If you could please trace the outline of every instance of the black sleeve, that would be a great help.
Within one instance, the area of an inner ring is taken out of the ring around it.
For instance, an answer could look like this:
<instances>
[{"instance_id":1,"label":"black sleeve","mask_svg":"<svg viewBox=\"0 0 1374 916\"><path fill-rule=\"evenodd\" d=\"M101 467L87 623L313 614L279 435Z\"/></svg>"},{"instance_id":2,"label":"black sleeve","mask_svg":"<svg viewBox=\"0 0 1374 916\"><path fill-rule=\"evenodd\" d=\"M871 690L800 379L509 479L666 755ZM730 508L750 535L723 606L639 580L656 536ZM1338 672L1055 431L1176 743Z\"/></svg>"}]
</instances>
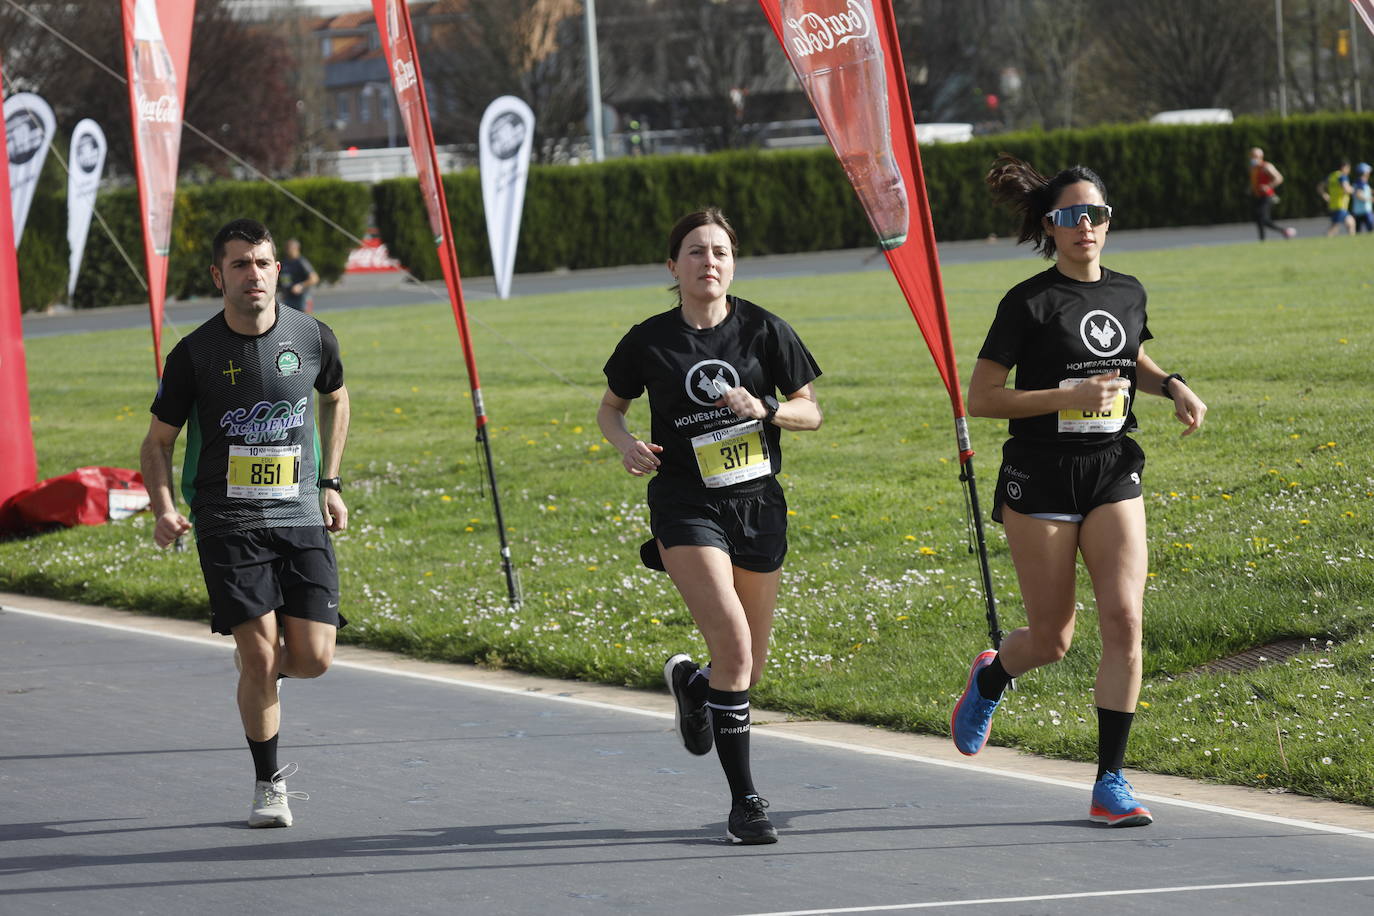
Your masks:
<instances>
[{"instance_id":1,"label":"black sleeve","mask_svg":"<svg viewBox=\"0 0 1374 916\"><path fill-rule=\"evenodd\" d=\"M314 384L315 389L322 393L330 393L342 387L344 383L344 374L338 341L333 331L321 321L318 325L321 341L321 367Z\"/></svg>"},{"instance_id":2,"label":"black sleeve","mask_svg":"<svg viewBox=\"0 0 1374 916\"><path fill-rule=\"evenodd\" d=\"M1030 315L1026 302L1018 296L1007 295L999 304L996 316L977 358L990 360L1010 369L1020 362L1021 350L1030 333Z\"/></svg>"},{"instance_id":3,"label":"black sleeve","mask_svg":"<svg viewBox=\"0 0 1374 916\"><path fill-rule=\"evenodd\" d=\"M150 409L153 415L166 424L179 428L184 425L189 417L195 401L196 389L194 367L184 342L179 342L167 356L162 377Z\"/></svg>"},{"instance_id":4,"label":"black sleeve","mask_svg":"<svg viewBox=\"0 0 1374 916\"><path fill-rule=\"evenodd\" d=\"M645 381L639 364L638 347L634 341L636 326L622 338L603 368L610 390L619 397L626 400L632 400L640 396L645 390Z\"/></svg>"},{"instance_id":5,"label":"black sleeve","mask_svg":"<svg viewBox=\"0 0 1374 916\"><path fill-rule=\"evenodd\" d=\"M799 390L820 376L822 372L813 356L792 327L785 320L777 319L775 331L771 336L774 343L774 351L770 356L770 371L777 387L785 396Z\"/></svg>"},{"instance_id":6,"label":"black sleeve","mask_svg":"<svg viewBox=\"0 0 1374 916\"><path fill-rule=\"evenodd\" d=\"M1148 327L1148 321L1146 305L1147 303L1147 296L1142 288L1142 324L1140 336L1140 341L1142 345L1147 341L1154 338Z\"/></svg>"}]
</instances>

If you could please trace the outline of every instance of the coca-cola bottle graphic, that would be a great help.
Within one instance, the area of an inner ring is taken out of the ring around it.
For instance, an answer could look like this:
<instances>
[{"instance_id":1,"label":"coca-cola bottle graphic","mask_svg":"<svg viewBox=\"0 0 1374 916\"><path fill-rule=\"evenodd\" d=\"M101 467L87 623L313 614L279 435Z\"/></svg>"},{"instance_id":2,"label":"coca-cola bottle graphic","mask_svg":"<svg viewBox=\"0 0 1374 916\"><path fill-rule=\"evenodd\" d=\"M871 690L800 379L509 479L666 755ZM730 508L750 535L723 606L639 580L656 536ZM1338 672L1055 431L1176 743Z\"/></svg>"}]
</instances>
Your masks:
<instances>
[{"instance_id":1,"label":"coca-cola bottle graphic","mask_svg":"<svg viewBox=\"0 0 1374 916\"><path fill-rule=\"evenodd\" d=\"M910 226L906 187L892 150L888 109L886 71L883 48L876 27L871 0L780 0L784 45L789 58L848 177L857 192L884 249L895 249L904 243Z\"/></svg>"},{"instance_id":2,"label":"coca-cola bottle graphic","mask_svg":"<svg viewBox=\"0 0 1374 916\"><path fill-rule=\"evenodd\" d=\"M144 185L149 231L154 251L163 257L169 253L180 137L179 95L176 73L161 30L155 0L138 0L135 5L133 55L137 112L136 129L138 136L141 179Z\"/></svg>"}]
</instances>

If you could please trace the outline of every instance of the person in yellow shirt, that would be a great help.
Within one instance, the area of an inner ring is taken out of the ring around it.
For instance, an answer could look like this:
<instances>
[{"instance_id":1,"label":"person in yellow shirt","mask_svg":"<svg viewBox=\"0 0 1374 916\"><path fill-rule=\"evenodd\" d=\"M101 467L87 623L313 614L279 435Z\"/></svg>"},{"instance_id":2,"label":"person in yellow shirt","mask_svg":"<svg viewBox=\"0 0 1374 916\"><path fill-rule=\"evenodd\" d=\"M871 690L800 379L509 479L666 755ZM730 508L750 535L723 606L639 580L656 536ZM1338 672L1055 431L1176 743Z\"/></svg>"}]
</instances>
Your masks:
<instances>
[{"instance_id":1,"label":"person in yellow shirt","mask_svg":"<svg viewBox=\"0 0 1374 916\"><path fill-rule=\"evenodd\" d=\"M1351 162L1345 158L1338 169L1329 174L1317 187L1318 194L1327 202L1331 220L1331 224L1326 233L1327 237L1338 234L1343 226L1349 234L1355 234L1356 228L1354 217L1349 213L1353 188L1350 180Z\"/></svg>"}]
</instances>

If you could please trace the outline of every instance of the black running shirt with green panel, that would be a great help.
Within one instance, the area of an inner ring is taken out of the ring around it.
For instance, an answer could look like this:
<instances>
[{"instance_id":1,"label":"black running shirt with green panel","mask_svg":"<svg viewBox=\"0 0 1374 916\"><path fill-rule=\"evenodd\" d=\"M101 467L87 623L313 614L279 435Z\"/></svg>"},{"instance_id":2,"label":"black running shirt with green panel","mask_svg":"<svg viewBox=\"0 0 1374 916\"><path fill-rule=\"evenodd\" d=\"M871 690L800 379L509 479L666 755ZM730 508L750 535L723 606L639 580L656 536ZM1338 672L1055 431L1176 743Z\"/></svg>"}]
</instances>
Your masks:
<instances>
[{"instance_id":1,"label":"black running shirt with green panel","mask_svg":"<svg viewBox=\"0 0 1374 916\"><path fill-rule=\"evenodd\" d=\"M336 337L328 327L311 316L292 309L278 308L275 326L257 337L231 331L221 311L179 342L168 356L151 413L165 424L188 427L182 486L198 539L251 529L323 526L317 483L320 447L315 421L314 392L331 393L343 386L343 369Z\"/></svg>"},{"instance_id":2,"label":"black running shirt with green panel","mask_svg":"<svg viewBox=\"0 0 1374 916\"><path fill-rule=\"evenodd\" d=\"M699 329L688 326L677 307L634 326L619 343L604 368L611 392L629 401L648 390L652 441L662 446L660 470L650 485L656 489L670 484L677 495L734 495L757 490L781 469L780 427L741 416L715 404L729 388L742 386L756 397L797 392L821 375L821 369L788 322L746 300L731 296L729 315L715 327Z\"/></svg>"},{"instance_id":3,"label":"black running shirt with green panel","mask_svg":"<svg viewBox=\"0 0 1374 916\"><path fill-rule=\"evenodd\" d=\"M1147 327L1146 291L1136 278L1104 268L1098 282L1077 281L1053 267L1014 286L1004 297L978 357L1016 370L1014 387L1019 390L1040 390L1076 386L1089 377L1117 370L1131 385L1118 395L1112 409L1100 412L1067 409L1037 416L1011 419L1008 432L1019 440L1057 446L1067 451L1089 450L1116 441L1137 428L1133 408L1136 392L1136 359L1142 344L1153 337Z\"/></svg>"}]
</instances>

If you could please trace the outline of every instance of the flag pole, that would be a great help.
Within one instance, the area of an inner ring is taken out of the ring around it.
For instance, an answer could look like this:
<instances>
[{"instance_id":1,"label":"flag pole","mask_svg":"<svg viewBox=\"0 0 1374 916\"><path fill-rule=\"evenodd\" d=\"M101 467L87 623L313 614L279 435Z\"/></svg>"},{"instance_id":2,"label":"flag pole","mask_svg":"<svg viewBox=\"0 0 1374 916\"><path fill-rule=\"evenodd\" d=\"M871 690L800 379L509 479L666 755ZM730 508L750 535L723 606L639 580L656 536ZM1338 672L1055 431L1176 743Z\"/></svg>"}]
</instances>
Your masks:
<instances>
[{"instance_id":1,"label":"flag pole","mask_svg":"<svg viewBox=\"0 0 1374 916\"><path fill-rule=\"evenodd\" d=\"M491 491L502 562L511 607L519 608L521 596L509 546L489 438L488 424L461 286L461 277L434 139L432 126L414 33L406 0L373 0L374 14L390 70L391 82L397 105L401 110L435 240L437 252L449 294L470 384L476 427L476 439L481 448ZM409 60L397 57L393 45L399 45ZM403 43L398 40L398 33L403 33ZM412 90L414 95L402 95Z\"/></svg>"},{"instance_id":2,"label":"flag pole","mask_svg":"<svg viewBox=\"0 0 1374 916\"><path fill-rule=\"evenodd\" d=\"M955 419L961 481L966 487L973 550L979 555L989 637L997 648L1003 636L998 618L972 461L973 456L939 267L933 223L915 133L915 125L892 0L758 0L841 162L858 161L871 166L845 168L944 382ZM838 85L834 75L843 67L866 74L867 80Z\"/></svg>"}]
</instances>

